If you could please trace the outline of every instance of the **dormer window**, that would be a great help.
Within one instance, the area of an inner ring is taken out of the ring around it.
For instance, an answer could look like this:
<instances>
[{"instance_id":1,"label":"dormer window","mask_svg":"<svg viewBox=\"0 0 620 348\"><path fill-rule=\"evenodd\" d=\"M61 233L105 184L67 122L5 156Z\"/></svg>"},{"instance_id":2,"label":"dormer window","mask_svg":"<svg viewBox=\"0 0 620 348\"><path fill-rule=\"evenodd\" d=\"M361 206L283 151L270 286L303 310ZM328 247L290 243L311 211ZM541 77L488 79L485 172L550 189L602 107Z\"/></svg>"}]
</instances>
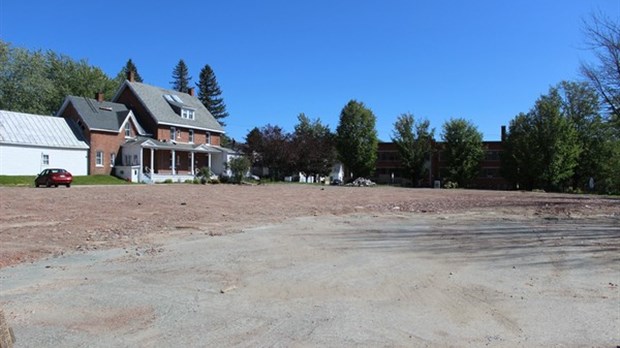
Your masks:
<instances>
[{"instance_id":1,"label":"dormer window","mask_svg":"<svg viewBox=\"0 0 620 348\"><path fill-rule=\"evenodd\" d=\"M192 107L184 103L182 99L178 95L174 94L164 94L163 96L164 98L172 108L176 114L180 116L184 119L195 120L195 108Z\"/></svg>"},{"instance_id":2,"label":"dormer window","mask_svg":"<svg viewBox=\"0 0 620 348\"><path fill-rule=\"evenodd\" d=\"M191 109L183 108L181 110L181 117L187 119L194 120L194 117L195 111Z\"/></svg>"},{"instance_id":3,"label":"dormer window","mask_svg":"<svg viewBox=\"0 0 620 348\"><path fill-rule=\"evenodd\" d=\"M127 122L125 125L125 137L127 138L131 137L131 126L130 122Z\"/></svg>"}]
</instances>

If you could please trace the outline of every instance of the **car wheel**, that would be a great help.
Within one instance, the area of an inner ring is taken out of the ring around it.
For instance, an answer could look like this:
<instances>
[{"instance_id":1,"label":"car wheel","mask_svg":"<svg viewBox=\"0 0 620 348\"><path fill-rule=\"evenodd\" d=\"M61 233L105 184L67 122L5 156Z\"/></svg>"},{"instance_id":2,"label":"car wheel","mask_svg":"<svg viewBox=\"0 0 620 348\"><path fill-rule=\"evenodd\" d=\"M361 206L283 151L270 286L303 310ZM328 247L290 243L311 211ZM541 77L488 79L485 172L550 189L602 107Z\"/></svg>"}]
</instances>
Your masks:
<instances>
[{"instance_id":1,"label":"car wheel","mask_svg":"<svg viewBox=\"0 0 620 348\"><path fill-rule=\"evenodd\" d=\"M66 184L66 187L69 188L70 188L71 184Z\"/></svg>"},{"instance_id":2,"label":"car wheel","mask_svg":"<svg viewBox=\"0 0 620 348\"><path fill-rule=\"evenodd\" d=\"M51 183L48 179L46 182L46 187L51 187Z\"/></svg>"},{"instance_id":3,"label":"car wheel","mask_svg":"<svg viewBox=\"0 0 620 348\"><path fill-rule=\"evenodd\" d=\"M60 186L57 184L54 185L56 189L57 188Z\"/></svg>"}]
</instances>

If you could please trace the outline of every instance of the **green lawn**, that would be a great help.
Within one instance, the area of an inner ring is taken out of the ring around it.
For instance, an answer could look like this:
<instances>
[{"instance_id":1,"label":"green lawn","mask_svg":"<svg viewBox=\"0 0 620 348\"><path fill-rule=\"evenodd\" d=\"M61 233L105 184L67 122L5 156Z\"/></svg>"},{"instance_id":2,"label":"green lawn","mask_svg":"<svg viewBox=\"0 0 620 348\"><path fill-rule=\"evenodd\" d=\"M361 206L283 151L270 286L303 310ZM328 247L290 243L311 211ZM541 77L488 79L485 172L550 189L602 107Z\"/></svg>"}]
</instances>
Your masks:
<instances>
[{"instance_id":1,"label":"green lawn","mask_svg":"<svg viewBox=\"0 0 620 348\"><path fill-rule=\"evenodd\" d=\"M110 175L94 175L90 176L74 176L72 185L118 185L129 184L129 182ZM12 176L0 175L0 186L34 186L34 182L35 176Z\"/></svg>"}]
</instances>

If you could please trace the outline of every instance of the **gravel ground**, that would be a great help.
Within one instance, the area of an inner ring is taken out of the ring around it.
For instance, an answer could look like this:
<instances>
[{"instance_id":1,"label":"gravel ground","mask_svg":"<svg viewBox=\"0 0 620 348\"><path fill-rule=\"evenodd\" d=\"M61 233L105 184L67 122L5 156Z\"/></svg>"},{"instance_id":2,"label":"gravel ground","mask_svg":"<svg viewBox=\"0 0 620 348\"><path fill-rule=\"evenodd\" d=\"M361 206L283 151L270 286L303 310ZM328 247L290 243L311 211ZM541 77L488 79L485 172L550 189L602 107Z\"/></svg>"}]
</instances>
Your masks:
<instances>
[{"instance_id":1,"label":"gravel ground","mask_svg":"<svg viewBox=\"0 0 620 348\"><path fill-rule=\"evenodd\" d=\"M423 189L326 187L307 185L135 185L61 188L0 188L0 303L17 338L17 347L250 346L581 346L614 346L620 344L620 202L617 198L537 193Z\"/></svg>"}]
</instances>

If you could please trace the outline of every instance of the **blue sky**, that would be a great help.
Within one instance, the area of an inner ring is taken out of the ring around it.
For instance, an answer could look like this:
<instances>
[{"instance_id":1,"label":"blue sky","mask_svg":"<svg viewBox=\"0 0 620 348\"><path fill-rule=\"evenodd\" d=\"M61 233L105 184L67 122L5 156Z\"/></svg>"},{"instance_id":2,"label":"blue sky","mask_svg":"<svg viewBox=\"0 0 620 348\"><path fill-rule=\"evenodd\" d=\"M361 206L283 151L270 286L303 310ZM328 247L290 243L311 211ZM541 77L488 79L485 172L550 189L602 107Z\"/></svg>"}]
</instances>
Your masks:
<instances>
[{"instance_id":1,"label":"blue sky","mask_svg":"<svg viewBox=\"0 0 620 348\"><path fill-rule=\"evenodd\" d=\"M114 77L130 57L146 83L169 88L173 68L182 57L188 65L193 82L197 82L200 69L207 63L214 69L230 114L226 121L229 135L241 141L250 129L271 123L292 131L299 112L320 119L335 130L341 109L351 98L363 102L377 116L377 131L381 140L389 141L395 120L400 114L409 112L418 118L428 118L439 136L443 122L454 116L472 120L487 140L499 140L501 125L507 124L518 112L527 112L538 97L560 81L580 79L579 62L592 60L591 54L585 47L581 21L595 10L618 20L620 16L620 0L521 0L517 1L483 0L462 1L348 0L182 1L80 0L48 1L0 0L0 37L16 47L51 50L87 61Z\"/></svg>"}]
</instances>

